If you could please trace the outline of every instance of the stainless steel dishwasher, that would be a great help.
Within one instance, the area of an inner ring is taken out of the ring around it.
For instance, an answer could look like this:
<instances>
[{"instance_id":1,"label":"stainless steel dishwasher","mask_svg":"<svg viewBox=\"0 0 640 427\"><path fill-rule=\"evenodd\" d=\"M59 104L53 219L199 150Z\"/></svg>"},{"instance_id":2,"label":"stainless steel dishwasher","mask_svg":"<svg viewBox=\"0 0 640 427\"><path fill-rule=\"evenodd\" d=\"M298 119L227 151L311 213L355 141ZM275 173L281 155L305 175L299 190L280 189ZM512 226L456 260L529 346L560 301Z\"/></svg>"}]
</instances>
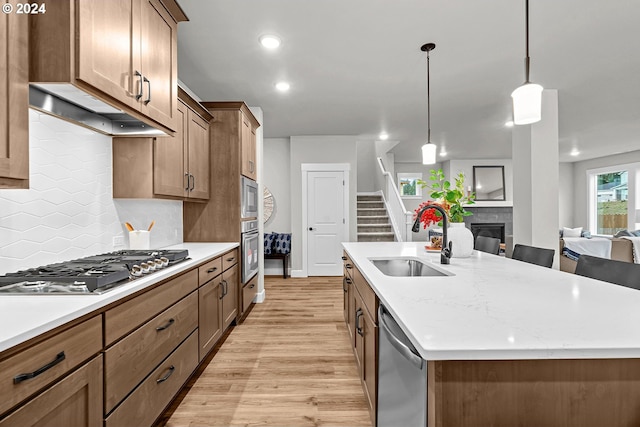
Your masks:
<instances>
[{"instance_id":1,"label":"stainless steel dishwasher","mask_svg":"<svg viewBox=\"0 0 640 427\"><path fill-rule=\"evenodd\" d=\"M410 427L415 426L423 427L427 425L427 365L396 322L384 306L380 304L378 313L379 325L379 359L378 364L377 427L398 426Z\"/></svg>"}]
</instances>

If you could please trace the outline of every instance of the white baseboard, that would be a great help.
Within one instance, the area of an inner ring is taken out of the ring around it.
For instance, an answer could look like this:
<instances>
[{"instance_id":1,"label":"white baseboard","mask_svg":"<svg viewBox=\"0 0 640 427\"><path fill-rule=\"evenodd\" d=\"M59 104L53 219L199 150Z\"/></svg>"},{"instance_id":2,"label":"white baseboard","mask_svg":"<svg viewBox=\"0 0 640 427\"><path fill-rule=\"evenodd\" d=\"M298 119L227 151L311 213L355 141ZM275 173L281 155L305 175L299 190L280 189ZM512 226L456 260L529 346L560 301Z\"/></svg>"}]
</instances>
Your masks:
<instances>
[{"instance_id":1,"label":"white baseboard","mask_svg":"<svg viewBox=\"0 0 640 427\"><path fill-rule=\"evenodd\" d=\"M305 278L308 277L306 273L302 270L291 270L291 277L301 278Z\"/></svg>"},{"instance_id":2,"label":"white baseboard","mask_svg":"<svg viewBox=\"0 0 640 427\"><path fill-rule=\"evenodd\" d=\"M264 288L263 290L256 295L253 300L254 303L261 303L265 301L266 295Z\"/></svg>"}]
</instances>

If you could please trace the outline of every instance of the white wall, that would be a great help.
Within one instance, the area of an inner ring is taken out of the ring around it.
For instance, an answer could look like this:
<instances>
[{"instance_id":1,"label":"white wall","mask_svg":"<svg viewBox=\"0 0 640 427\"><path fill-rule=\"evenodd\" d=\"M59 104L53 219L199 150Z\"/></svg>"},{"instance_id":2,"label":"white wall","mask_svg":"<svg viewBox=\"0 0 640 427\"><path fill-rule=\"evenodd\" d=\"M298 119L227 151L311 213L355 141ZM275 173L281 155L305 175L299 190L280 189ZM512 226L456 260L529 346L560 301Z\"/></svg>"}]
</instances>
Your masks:
<instances>
[{"instance_id":1,"label":"white wall","mask_svg":"<svg viewBox=\"0 0 640 427\"><path fill-rule=\"evenodd\" d=\"M559 221L560 227L565 227L574 228L574 163L559 163L559 181L558 185L559 195Z\"/></svg>"},{"instance_id":2,"label":"white wall","mask_svg":"<svg viewBox=\"0 0 640 427\"><path fill-rule=\"evenodd\" d=\"M275 204L273 213L269 220L264 224L264 233L270 233L274 232L283 233L291 233L291 198L290 181L291 177L290 170L290 142L289 138L265 138L263 146L264 165L263 172L263 183L270 191L273 195ZM264 273L267 275L282 275L282 262L279 260L265 260L264 265Z\"/></svg>"},{"instance_id":3,"label":"white wall","mask_svg":"<svg viewBox=\"0 0 640 427\"><path fill-rule=\"evenodd\" d=\"M127 221L140 228L146 227L152 219L156 221L151 237L151 247L161 247L182 242L182 202L176 201L142 200L112 200L112 157L111 138L30 109L29 113L30 151L30 190L0 190L0 274L110 251L127 247L127 236L122 222ZM124 246L113 247L113 236L123 236Z\"/></svg>"},{"instance_id":4,"label":"white wall","mask_svg":"<svg viewBox=\"0 0 640 427\"><path fill-rule=\"evenodd\" d=\"M349 194L350 199L349 208L349 241L357 241L357 226L356 221L357 211L356 206L357 184L357 161L356 138L352 136L291 136L290 141L290 179L292 244L291 265L294 272L302 272L302 233L307 231L302 230L302 182L301 164L306 163L350 163Z\"/></svg>"},{"instance_id":5,"label":"white wall","mask_svg":"<svg viewBox=\"0 0 640 427\"><path fill-rule=\"evenodd\" d=\"M376 158L376 144L372 141L356 141L357 157L357 192L373 192L382 189L376 186L376 181L375 177L379 170Z\"/></svg>"},{"instance_id":6,"label":"white wall","mask_svg":"<svg viewBox=\"0 0 640 427\"><path fill-rule=\"evenodd\" d=\"M574 189L574 213L573 226L576 227L582 226L587 231L589 226L587 213L588 207L586 170L637 162L640 162L640 150L631 152L603 157L595 159L576 162L573 165Z\"/></svg>"}]
</instances>

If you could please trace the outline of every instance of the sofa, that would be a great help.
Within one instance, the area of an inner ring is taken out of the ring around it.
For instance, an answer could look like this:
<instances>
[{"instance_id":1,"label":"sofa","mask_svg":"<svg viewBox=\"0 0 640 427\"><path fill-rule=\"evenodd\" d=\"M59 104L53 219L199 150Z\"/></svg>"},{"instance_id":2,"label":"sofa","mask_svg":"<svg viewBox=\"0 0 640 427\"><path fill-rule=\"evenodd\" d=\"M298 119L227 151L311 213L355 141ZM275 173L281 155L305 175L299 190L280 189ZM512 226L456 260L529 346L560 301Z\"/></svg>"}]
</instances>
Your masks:
<instances>
[{"instance_id":1,"label":"sofa","mask_svg":"<svg viewBox=\"0 0 640 427\"><path fill-rule=\"evenodd\" d=\"M630 240L621 238L612 238L611 253L611 259L633 263L634 262L633 255L633 245ZM563 255L564 244L564 240L561 237L559 247L561 256L560 257L560 270L566 272L575 273L577 262Z\"/></svg>"}]
</instances>

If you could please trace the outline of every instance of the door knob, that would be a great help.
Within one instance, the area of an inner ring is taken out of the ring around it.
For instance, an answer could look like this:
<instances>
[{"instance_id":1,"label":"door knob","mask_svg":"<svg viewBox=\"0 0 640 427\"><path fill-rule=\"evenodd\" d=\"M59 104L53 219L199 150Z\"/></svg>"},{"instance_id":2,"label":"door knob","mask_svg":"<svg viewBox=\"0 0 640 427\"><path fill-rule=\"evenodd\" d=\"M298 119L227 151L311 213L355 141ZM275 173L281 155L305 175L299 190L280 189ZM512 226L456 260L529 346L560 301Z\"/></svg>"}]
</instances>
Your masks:
<instances>
[{"instance_id":1,"label":"door knob","mask_svg":"<svg viewBox=\"0 0 640 427\"><path fill-rule=\"evenodd\" d=\"M309 231L313 231L315 229L313 227L309 227Z\"/></svg>"}]
</instances>

